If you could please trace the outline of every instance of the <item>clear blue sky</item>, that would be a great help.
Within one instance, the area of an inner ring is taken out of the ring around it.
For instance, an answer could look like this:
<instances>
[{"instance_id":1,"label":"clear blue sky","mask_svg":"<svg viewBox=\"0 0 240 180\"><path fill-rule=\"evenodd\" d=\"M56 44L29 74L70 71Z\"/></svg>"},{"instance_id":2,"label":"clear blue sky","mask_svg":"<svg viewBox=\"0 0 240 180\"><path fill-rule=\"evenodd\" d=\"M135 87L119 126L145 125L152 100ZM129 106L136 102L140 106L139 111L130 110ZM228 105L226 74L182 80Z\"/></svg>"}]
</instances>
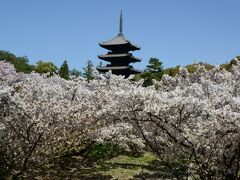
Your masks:
<instances>
[{"instance_id":1,"label":"clear blue sky","mask_svg":"<svg viewBox=\"0 0 240 180\"><path fill-rule=\"evenodd\" d=\"M106 41L114 36L118 33L119 19L120 10L123 10L123 32L128 39L142 47L140 51L133 54L142 58L142 63L135 63L135 67L142 69L146 66L150 57L155 57L160 58L163 62L165 67L190 64L196 61L202 61L217 64L223 63L240 54L240 0L0 0L0 49L12 52L18 56L27 55L33 65L37 60L49 60L60 66L65 59L67 59L70 67L81 68L86 64L87 60L92 60L96 66L99 62L97 55L108 52L98 46L98 42Z\"/></svg>"}]
</instances>

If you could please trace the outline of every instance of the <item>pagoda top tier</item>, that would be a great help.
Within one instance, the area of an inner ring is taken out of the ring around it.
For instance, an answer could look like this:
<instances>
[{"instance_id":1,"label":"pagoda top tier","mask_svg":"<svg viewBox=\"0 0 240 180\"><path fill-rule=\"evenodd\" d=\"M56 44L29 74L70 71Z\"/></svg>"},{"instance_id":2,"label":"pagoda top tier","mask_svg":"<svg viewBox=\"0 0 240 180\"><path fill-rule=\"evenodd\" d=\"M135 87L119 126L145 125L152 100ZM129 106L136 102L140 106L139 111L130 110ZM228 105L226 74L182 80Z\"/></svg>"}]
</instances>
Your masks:
<instances>
[{"instance_id":1,"label":"pagoda top tier","mask_svg":"<svg viewBox=\"0 0 240 180\"><path fill-rule=\"evenodd\" d=\"M124 37L124 35L119 33L118 35L107 41L100 43L98 44L102 47L109 50L116 51L120 50L125 51L123 50L127 51L131 51L140 50L140 47L134 44L133 44L128 40Z\"/></svg>"},{"instance_id":2,"label":"pagoda top tier","mask_svg":"<svg viewBox=\"0 0 240 180\"><path fill-rule=\"evenodd\" d=\"M120 18L120 22L119 31L118 35L107 41L98 44L102 47L109 50L114 51L126 52L131 51L140 50L140 47L130 42L124 35L122 31L123 31L123 23L122 12L121 10Z\"/></svg>"}]
</instances>

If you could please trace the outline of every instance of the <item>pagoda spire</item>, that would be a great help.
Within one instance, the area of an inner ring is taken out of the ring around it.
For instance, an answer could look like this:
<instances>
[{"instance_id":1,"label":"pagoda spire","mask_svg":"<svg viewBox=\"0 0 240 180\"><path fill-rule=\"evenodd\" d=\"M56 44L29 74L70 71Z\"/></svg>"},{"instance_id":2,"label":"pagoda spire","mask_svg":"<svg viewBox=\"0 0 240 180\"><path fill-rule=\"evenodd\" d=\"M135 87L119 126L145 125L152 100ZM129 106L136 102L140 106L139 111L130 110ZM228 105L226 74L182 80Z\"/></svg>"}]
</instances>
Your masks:
<instances>
[{"instance_id":1,"label":"pagoda spire","mask_svg":"<svg viewBox=\"0 0 240 180\"><path fill-rule=\"evenodd\" d=\"M120 23L119 27L120 25L119 30L119 35L120 35L124 34L122 33L123 27L123 20L122 15L122 11L121 9L120 18Z\"/></svg>"}]
</instances>

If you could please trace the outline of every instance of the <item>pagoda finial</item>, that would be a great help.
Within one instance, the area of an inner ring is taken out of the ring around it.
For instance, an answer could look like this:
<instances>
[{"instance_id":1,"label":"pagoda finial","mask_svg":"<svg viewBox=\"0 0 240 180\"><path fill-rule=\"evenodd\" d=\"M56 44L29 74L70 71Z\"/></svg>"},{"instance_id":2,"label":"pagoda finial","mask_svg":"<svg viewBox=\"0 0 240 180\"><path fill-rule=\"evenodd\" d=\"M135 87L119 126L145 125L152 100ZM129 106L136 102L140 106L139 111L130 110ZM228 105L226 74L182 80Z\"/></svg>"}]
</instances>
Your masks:
<instances>
[{"instance_id":1,"label":"pagoda finial","mask_svg":"<svg viewBox=\"0 0 240 180\"><path fill-rule=\"evenodd\" d=\"M123 24L122 11L121 9L120 18L120 22L119 35L120 35L124 34L122 32L123 26L122 28Z\"/></svg>"}]
</instances>

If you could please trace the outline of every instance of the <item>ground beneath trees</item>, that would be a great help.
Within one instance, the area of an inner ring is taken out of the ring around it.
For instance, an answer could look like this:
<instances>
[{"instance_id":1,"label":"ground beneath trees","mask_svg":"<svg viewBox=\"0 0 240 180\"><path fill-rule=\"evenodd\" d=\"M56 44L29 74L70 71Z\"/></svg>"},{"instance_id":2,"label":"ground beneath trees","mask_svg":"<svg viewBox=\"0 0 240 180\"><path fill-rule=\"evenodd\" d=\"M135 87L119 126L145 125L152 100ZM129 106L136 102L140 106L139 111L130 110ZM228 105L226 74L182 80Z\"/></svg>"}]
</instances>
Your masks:
<instances>
[{"instance_id":1,"label":"ground beneath trees","mask_svg":"<svg viewBox=\"0 0 240 180\"><path fill-rule=\"evenodd\" d=\"M148 152L146 152L138 157L127 155L119 155L110 159L106 160L101 159L96 161L94 161L80 157L73 157L59 160L53 164L44 167L40 170L27 175L23 176L23 179L36 179L40 180L57 179L65 179L96 180L104 180L113 179L117 180L138 179L148 179L152 180L163 179L171 179L175 178L169 172L169 170L162 166L160 162L154 155Z\"/></svg>"}]
</instances>

